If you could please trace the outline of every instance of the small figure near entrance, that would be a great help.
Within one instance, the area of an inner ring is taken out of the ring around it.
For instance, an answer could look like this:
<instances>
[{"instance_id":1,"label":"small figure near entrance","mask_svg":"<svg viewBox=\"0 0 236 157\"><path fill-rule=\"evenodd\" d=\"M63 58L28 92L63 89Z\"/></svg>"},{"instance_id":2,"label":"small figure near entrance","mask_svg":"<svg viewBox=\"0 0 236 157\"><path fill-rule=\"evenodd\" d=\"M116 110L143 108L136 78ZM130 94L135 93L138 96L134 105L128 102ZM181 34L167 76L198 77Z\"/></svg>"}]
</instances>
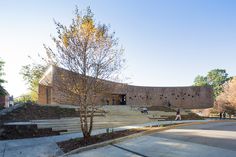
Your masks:
<instances>
[{"instance_id":1,"label":"small figure near entrance","mask_svg":"<svg viewBox=\"0 0 236 157\"><path fill-rule=\"evenodd\" d=\"M112 98L112 105L115 105L115 100L116 99Z\"/></svg>"},{"instance_id":2,"label":"small figure near entrance","mask_svg":"<svg viewBox=\"0 0 236 157\"><path fill-rule=\"evenodd\" d=\"M175 120L181 120L180 109L178 109L176 113L176 117Z\"/></svg>"},{"instance_id":3,"label":"small figure near entrance","mask_svg":"<svg viewBox=\"0 0 236 157\"><path fill-rule=\"evenodd\" d=\"M170 109L171 105L171 104L168 100L168 106Z\"/></svg>"}]
</instances>

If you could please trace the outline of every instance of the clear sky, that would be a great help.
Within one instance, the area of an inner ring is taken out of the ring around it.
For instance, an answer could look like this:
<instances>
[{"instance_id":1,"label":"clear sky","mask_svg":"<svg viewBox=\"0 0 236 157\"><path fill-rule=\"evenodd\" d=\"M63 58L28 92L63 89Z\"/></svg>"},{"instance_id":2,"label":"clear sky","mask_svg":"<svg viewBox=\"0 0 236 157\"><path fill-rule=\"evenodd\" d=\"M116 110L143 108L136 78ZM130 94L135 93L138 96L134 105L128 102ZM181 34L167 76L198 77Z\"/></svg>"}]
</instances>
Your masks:
<instances>
[{"instance_id":1,"label":"clear sky","mask_svg":"<svg viewBox=\"0 0 236 157\"><path fill-rule=\"evenodd\" d=\"M84 9L89 5L95 14L96 21L111 25L111 30L116 32L116 35L125 49L125 56L127 60L127 67L122 74L128 78L126 82L137 85L158 86L187 86L192 84L196 74L205 75L210 70L217 68L221 68L226 69L231 76L236 74L236 0L129 0L44 0L0 0L0 57L6 62L5 67L5 79L9 82L4 84L9 93L15 96L25 93L27 88L19 72L22 66L29 63L28 55L32 56L37 62L37 53L44 53L43 44L52 45L50 35L56 35L55 26L53 20L54 19L66 25L70 24L75 6L78 5L79 9Z\"/></svg>"}]
</instances>

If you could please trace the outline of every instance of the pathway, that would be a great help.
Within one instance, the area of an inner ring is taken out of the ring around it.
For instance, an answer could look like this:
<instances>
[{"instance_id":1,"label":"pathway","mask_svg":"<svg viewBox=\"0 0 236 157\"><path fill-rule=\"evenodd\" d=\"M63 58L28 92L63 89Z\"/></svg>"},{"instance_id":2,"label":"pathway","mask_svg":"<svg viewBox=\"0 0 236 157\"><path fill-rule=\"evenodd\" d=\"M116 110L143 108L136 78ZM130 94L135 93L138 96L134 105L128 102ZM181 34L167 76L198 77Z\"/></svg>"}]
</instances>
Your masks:
<instances>
[{"instance_id":1,"label":"pathway","mask_svg":"<svg viewBox=\"0 0 236 157\"><path fill-rule=\"evenodd\" d=\"M20 157L51 157L63 154L63 153L58 147L56 143L57 142L67 140L73 138L82 137L82 133L75 133L71 134L68 134L56 136L44 137L38 138L22 139L12 140L0 141L0 157L11 157L15 156ZM134 128L139 128L145 126L159 125L163 124L180 123L194 122L198 122L207 121L205 120L193 120L189 121L170 121L154 122L137 125L132 125L114 128L114 131L129 129ZM94 135L97 134L105 133L107 129L100 129L99 130L95 130L91 133Z\"/></svg>"},{"instance_id":2,"label":"pathway","mask_svg":"<svg viewBox=\"0 0 236 157\"><path fill-rule=\"evenodd\" d=\"M197 125L192 125L183 127L179 127L150 135L124 141L120 143L106 146L101 148L95 149L77 154L71 155L68 157L88 157L92 156L101 157L132 157L175 157L179 156L184 157L223 157L230 157L235 156L236 152L236 122L228 121L221 121L223 122L212 123Z\"/></svg>"}]
</instances>

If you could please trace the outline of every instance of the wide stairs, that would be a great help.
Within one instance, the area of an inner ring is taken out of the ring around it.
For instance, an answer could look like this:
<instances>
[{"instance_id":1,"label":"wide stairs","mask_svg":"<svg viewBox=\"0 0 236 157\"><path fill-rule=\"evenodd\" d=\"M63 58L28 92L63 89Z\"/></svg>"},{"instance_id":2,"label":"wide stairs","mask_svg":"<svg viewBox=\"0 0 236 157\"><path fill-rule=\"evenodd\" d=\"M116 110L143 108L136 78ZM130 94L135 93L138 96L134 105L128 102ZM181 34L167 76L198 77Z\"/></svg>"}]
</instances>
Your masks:
<instances>
[{"instance_id":1,"label":"wide stairs","mask_svg":"<svg viewBox=\"0 0 236 157\"><path fill-rule=\"evenodd\" d=\"M103 116L94 116L93 129L113 128L116 127L138 124L147 123L145 122L150 122L150 120L147 116L136 110L131 110L132 109L128 106L105 106L101 108L107 113ZM29 121L33 124L36 124L39 129L50 128L52 128L52 131L59 131L62 133L60 134L70 133L81 132L80 118L63 118L59 119L39 120L33 120Z\"/></svg>"},{"instance_id":2,"label":"wide stairs","mask_svg":"<svg viewBox=\"0 0 236 157\"><path fill-rule=\"evenodd\" d=\"M131 108L131 106L125 105L126 106L117 105L113 105L111 106L104 106L99 109L104 114L100 114L101 112L95 114L93 125L93 129L98 129L111 128L125 126L139 124L147 123L149 122L161 120L165 120L161 115L165 115L169 113L161 111L156 111L154 112L150 111L149 114L143 114L136 108ZM62 134L71 133L81 132L80 118L78 117L74 117L76 118L63 118L59 119L37 120L31 120L28 122L18 123L24 125L37 125L38 130L39 129L52 129L52 131L59 131L61 135ZM6 125L17 125L17 121L12 123L4 124ZM168 114L176 114L172 112Z\"/></svg>"}]
</instances>

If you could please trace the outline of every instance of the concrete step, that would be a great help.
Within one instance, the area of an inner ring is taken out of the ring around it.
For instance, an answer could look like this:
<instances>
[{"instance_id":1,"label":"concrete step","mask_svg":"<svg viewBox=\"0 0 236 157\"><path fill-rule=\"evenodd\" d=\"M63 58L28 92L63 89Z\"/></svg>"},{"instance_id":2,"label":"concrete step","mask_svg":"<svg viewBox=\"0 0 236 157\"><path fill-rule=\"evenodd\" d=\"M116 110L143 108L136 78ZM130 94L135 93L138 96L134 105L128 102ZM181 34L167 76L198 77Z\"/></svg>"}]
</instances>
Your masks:
<instances>
[{"instance_id":1,"label":"concrete step","mask_svg":"<svg viewBox=\"0 0 236 157\"><path fill-rule=\"evenodd\" d=\"M72 127L53 127L52 130L55 131L66 130L68 130L73 129L71 130L76 129L82 130L81 129L81 127L79 126L74 126Z\"/></svg>"},{"instance_id":2,"label":"concrete step","mask_svg":"<svg viewBox=\"0 0 236 157\"><path fill-rule=\"evenodd\" d=\"M130 124L129 122L125 122L113 123L99 122L101 123L94 123L93 128L96 129L107 128L120 126L124 126ZM76 130L80 130L80 125L72 125L68 126L62 125L61 126L57 126L49 127L56 131L59 130L68 130L70 133L71 129L73 132L74 128Z\"/></svg>"},{"instance_id":3,"label":"concrete step","mask_svg":"<svg viewBox=\"0 0 236 157\"><path fill-rule=\"evenodd\" d=\"M66 124L60 123L62 124L46 124L48 125L42 124L38 124L37 127L40 128L52 128L54 130L71 129L69 128L80 128L80 123L74 124ZM93 124L95 128L96 127L102 128L115 125L118 126L123 124L127 124L129 123L121 122L109 122L111 123L103 122L98 122L100 123L95 123Z\"/></svg>"},{"instance_id":4,"label":"concrete step","mask_svg":"<svg viewBox=\"0 0 236 157\"><path fill-rule=\"evenodd\" d=\"M69 129L66 131L60 132L60 134L65 134L76 133L81 132L81 129ZM93 127L93 130L100 129L102 128L99 127ZM104 127L107 128L111 128L109 127Z\"/></svg>"},{"instance_id":5,"label":"concrete step","mask_svg":"<svg viewBox=\"0 0 236 157\"><path fill-rule=\"evenodd\" d=\"M38 123L49 122L61 122L74 121L78 120L79 122L80 118L63 118L61 119L52 119L38 120L31 120L30 122Z\"/></svg>"},{"instance_id":6,"label":"concrete step","mask_svg":"<svg viewBox=\"0 0 236 157\"><path fill-rule=\"evenodd\" d=\"M80 122L80 119L78 118L74 119L62 119L48 120L34 120L30 121L31 123L38 124L55 123L55 124L58 123L71 123ZM102 121L107 119L103 117L102 117L100 118L94 118L93 121Z\"/></svg>"},{"instance_id":7,"label":"concrete step","mask_svg":"<svg viewBox=\"0 0 236 157\"><path fill-rule=\"evenodd\" d=\"M54 123L56 122L52 122L36 123L29 123L31 124L35 124L39 126L62 126L66 125L64 126L80 125L80 121L73 121L71 122L58 122ZM100 121L99 122L97 121L92 122L95 124L101 124L116 123L122 123L127 121L119 121L111 120L109 121Z\"/></svg>"},{"instance_id":8,"label":"concrete step","mask_svg":"<svg viewBox=\"0 0 236 157\"><path fill-rule=\"evenodd\" d=\"M76 130L72 131L68 132L69 131L64 132L60 132L61 135L68 134L81 132L81 130Z\"/></svg>"},{"instance_id":9,"label":"concrete step","mask_svg":"<svg viewBox=\"0 0 236 157\"><path fill-rule=\"evenodd\" d=\"M47 126L50 128L57 129L61 129L64 128L62 129L69 128L67 129L72 128L80 128L81 127L80 123L79 125L68 125L54 126L50 127L52 126ZM93 124L95 127L99 127L108 126L111 124Z\"/></svg>"},{"instance_id":10,"label":"concrete step","mask_svg":"<svg viewBox=\"0 0 236 157\"><path fill-rule=\"evenodd\" d=\"M33 124L43 124L41 125L46 124L69 124L80 123L80 120L76 120L74 121L52 121L38 122L30 122Z\"/></svg>"},{"instance_id":11,"label":"concrete step","mask_svg":"<svg viewBox=\"0 0 236 157\"><path fill-rule=\"evenodd\" d=\"M60 132L60 134L64 134L75 133L81 132L81 129L80 128L77 128L73 129L69 129L66 131ZM100 128L102 127L98 127L94 126L93 129L93 130L105 128L110 128L110 126L104 127Z\"/></svg>"},{"instance_id":12,"label":"concrete step","mask_svg":"<svg viewBox=\"0 0 236 157\"><path fill-rule=\"evenodd\" d=\"M161 121L165 121L167 119L159 118L154 118L150 117L151 120Z\"/></svg>"},{"instance_id":13,"label":"concrete step","mask_svg":"<svg viewBox=\"0 0 236 157\"><path fill-rule=\"evenodd\" d=\"M67 128L75 126L78 126L79 128L80 124L74 125L66 125L62 124L60 125L37 125L38 128L61 128L59 127L63 128Z\"/></svg>"},{"instance_id":14,"label":"concrete step","mask_svg":"<svg viewBox=\"0 0 236 157\"><path fill-rule=\"evenodd\" d=\"M105 116L105 113L94 113L95 118L97 116ZM87 115L90 116L90 114ZM85 114L80 114L83 115Z\"/></svg>"}]
</instances>

